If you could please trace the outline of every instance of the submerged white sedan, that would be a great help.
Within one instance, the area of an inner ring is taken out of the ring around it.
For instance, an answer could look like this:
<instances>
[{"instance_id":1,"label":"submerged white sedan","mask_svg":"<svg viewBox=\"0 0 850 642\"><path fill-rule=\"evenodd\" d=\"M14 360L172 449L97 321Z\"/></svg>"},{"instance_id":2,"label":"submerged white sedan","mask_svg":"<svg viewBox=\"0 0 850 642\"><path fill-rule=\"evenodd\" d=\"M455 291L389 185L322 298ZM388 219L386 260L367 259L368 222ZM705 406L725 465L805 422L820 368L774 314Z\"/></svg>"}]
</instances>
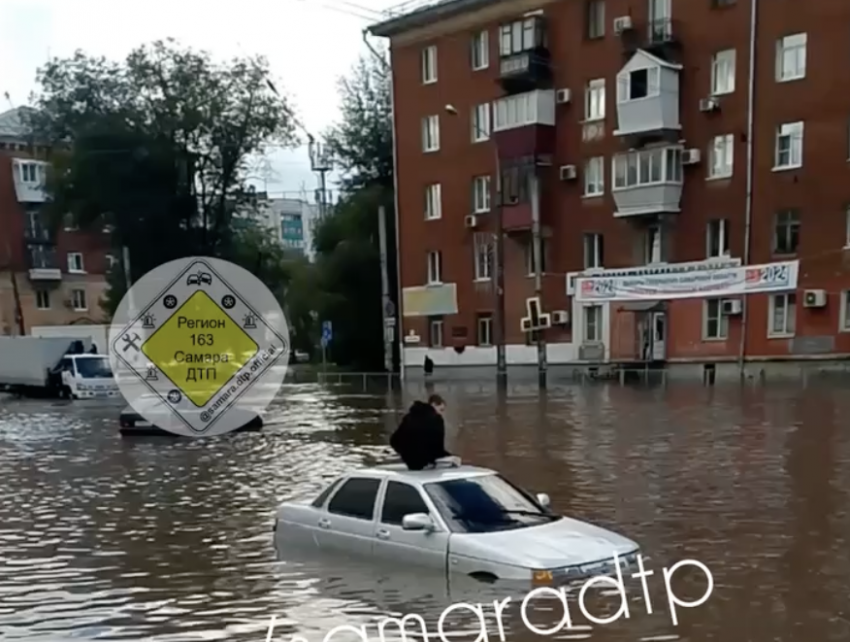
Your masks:
<instances>
[{"instance_id":1,"label":"submerged white sedan","mask_svg":"<svg viewBox=\"0 0 850 642\"><path fill-rule=\"evenodd\" d=\"M284 503L277 508L275 523L275 544L279 554L285 556L288 547L303 546L336 552L348 553L409 567L418 566L467 575L484 581L515 580L537 584L558 584L587 576L613 573L615 555L622 568L634 566L640 547L628 538L588 523L556 514L550 510L547 494L531 495L492 470L470 466L443 467L422 471L410 471L401 463L354 471L335 480L315 498Z\"/></svg>"}]
</instances>

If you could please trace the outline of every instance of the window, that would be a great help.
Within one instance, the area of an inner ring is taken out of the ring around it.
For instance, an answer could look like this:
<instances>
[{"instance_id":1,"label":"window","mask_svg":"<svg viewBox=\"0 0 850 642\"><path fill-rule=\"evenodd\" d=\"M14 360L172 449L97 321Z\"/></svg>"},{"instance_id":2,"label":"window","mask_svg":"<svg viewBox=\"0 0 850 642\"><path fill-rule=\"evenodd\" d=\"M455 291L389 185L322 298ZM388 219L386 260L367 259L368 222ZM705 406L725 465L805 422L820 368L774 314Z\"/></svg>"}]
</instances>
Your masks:
<instances>
[{"instance_id":1,"label":"window","mask_svg":"<svg viewBox=\"0 0 850 642\"><path fill-rule=\"evenodd\" d=\"M473 179L472 190L472 204L474 213L485 213L490 211L490 199L491 195L490 186L490 176L478 176Z\"/></svg>"},{"instance_id":2,"label":"window","mask_svg":"<svg viewBox=\"0 0 850 642\"><path fill-rule=\"evenodd\" d=\"M433 220L441 218L441 186L438 182L427 186L425 192L425 216L426 220Z\"/></svg>"},{"instance_id":3,"label":"window","mask_svg":"<svg viewBox=\"0 0 850 642\"><path fill-rule=\"evenodd\" d=\"M533 276L536 274L534 262L534 241L529 241L526 245L526 267L528 276ZM548 240L544 238L541 238L541 252L540 254L542 273L546 273L547 269Z\"/></svg>"},{"instance_id":4,"label":"window","mask_svg":"<svg viewBox=\"0 0 850 642\"><path fill-rule=\"evenodd\" d=\"M36 297L36 306L38 310L48 310L51 308L50 293L48 290L39 289L35 291Z\"/></svg>"},{"instance_id":5,"label":"window","mask_svg":"<svg viewBox=\"0 0 850 642\"><path fill-rule=\"evenodd\" d=\"M660 94L660 68L656 66L647 68L636 69L618 76L618 86L617 90L618 98L618 102L622 103L656 96Z\"/></svg>"},{"instance_id":6,"label":"window","mask_svg":"<svg viewBox=\"0 0 850 642\"><path fill-rule=\"evenodd\" d=\"M15 165L17 177L21 182L28 183L40 183L43 178L43 166L41 163L30 161L17 161Z\"/></svg>"},{"instance_id":7,"label":"window","mask_svg":"<svg viewBox=\"0 0 850 642\"><path fill-rule=\"evenodd\" d=\"M485 235L476 234L474 237L474 276L476 281L492 279L493 257L489 240Z\"/></svg>"},{"instance_id":8,"label":"window","mask_svg":"<svg viewBox=\"0 0 850 642\"><path fill-rule=\"evenodd\" d=\"M319 508L323 507L331 493L338 487L342 480L343 479L339 478L334 481L321 492L320 494L311 504L314 508Z\"/></svg>"},{"instance_id":9,"label":"window","mask_svg":"<svg viewBox=\"0 0 850 642\"><path fill-rule=\"evenodd\" d=\"M652 264L665 262L665 255L663 239L663 233L661 227L655 225L649 227L646 231L645 237L644 256L644 260L645 264Z\"/></svg>"},{"instance_id":10,"label":"window","mask_svg":"<svg viewBox=\"0 0 850 642\"><path fill-rule=\"evenodd\" d=\"M606 94L605 87L605 79L594 79L589 82L585 89L585 121L590 121L601 120L605 118L605 98Z\"/></svg>"},{"instance_id":11,"label":"window","mask_svg":"<svg viewBox=\"0 0 850 642\"><path fill-rule=\"evenodd\" d=\"M419 513L431 514L420 493L415 487L404 483L389 481L386 490L381 515L381 522L386 524L401 525L405 516L410 514Z\"/></svg>"},{"instance_id":12,"label":"window","mask_svg":"<svg viewBox=\"0 0 850 642\"><path fill-rule=\"evenodd\" d=\"M555 122L554 113L549 110L541 99L537 92L526 92L526 93L507 96L497 99L493 105L493 131L499 131L532 125L542 125L553 126Z\"/></svg>"},{"instance_id":13,"label":"window","mask_svg":"<svg viewBox=\"0 0 850 642\"><path fill-rule=\"evenodd\" d=\"M533 165L520 164L501 169L503 173L502 180L502 196L504 205L511 205L521 203L529 202L529 184L531 175L534 170Z\"/></svg>"},{"instance_id":14,"label":"window","mask_svg":"<svg viewBox=\"0 0 850 642\"><path fill-rule=\"evenodd\" d=\"M796 294L794 293L771 295L769 306L769 318L768 337L786 337L795 335L796 299Z\"/></svg>"},{"instance_id":15,"label":"window","mask_svg":"<svg viewBox=\"0 0 850 642\"><path fill-rule=\"evenodd\" d=\"M490 137L490 109L489 102L475 106L472 111L471 126L472 142L478 142L487 141Z\"/></svg>"},{"instance_id":16,"label":"window","mask_svg":"<svg viewBox=\"0 0 850 642\"><path fill-rule=\"evenodd\" d=\"M787 123L780 126L777 130L776 135L775 158L775 169L792 168L797 168L802 166L803 160L803 149L804 123L800 121L792 123Z\"/></svg>"},{"instance_id":17,"label":"window","mask_svg":"<svg viewBox=\"0 0 850 642\"><path fill-rule=\"evenodd\" d=\"M729 221L725 219L715 219L709 221L706 228L706 252L708 258L730 256L729 241Z\"/></svg>"},{"instance_id":18,"label":"window","mask_svg":"<svg viewBox=\"0 0 850 642\"><path fill-rule=\"evenodd\" d=\"M506 57L532 50L544 45L543 21L535 17L530 17L525 19L502 25L500 29L500 56Z\"/></svg>"},{"instance_id":19,"label":"window","mask_svg":"<svg viewBox=\"0 0 850 642\"><path fill-rule=\"evenodd\" d=\"M428 252L427 257L427 274L428 284L438 284L442 283L441 264L441 254L438 250L432 252Z\"/></svg>"},{"instance_id":20,"label":"window","mask_svg":"<svg viewBox=\"0 0 850 642\"><path fill-rule=\"evenodd\" d=\"M734 134L727 134L714 137L711 145L709 149L709 159L708 178L727 178L731 177L733 173L734 155Z\"/></svg>"},{"instance_id":21,"label":"window","mask_svg":"<svg viewBox=\"0 0 850 642\"><path fill-rule=\"evenodd\" d=\"M75 311L86 311L88 308L87 304L86 291L83 289L73 289L72 292L72 306Z\"/></svg>"},{"instance_id":22,"label":"window","mask_svg":"<svg viewBox=\"0 0 850 642\"><path fill-rule=\"evenodd\" d=\"M795 210L784 210L777 213L775 221L774 238L773 248L774 254L783 255L789 255L796 254L799 245L800 227L800 223L799 212Z\"/></svg>"},{"instance_id":23,"label":"window","mask_svg":"<svg viewBox=\"0 0 850 642\"><path fill-rule=\"evenodd\" d=\"M443 334L444 322L442 317L433 317L428 320L429 326L429 346L436 348L443 347Z\"/></svg>"},{"instance_id":24,"label":"window","mask_svg":"<svg viewBox=\"0 0 850 642\"><path fill-rule=\"evenodd\" d=\"M110 270L114 268L118 265L118 260L114 255L108 254L106 256L107 269Z\"/></svg>"},{"instance_id":25,"label":"window","mask_svg":"<svg viewBox=\"0 0 850 642\"><path fill-rule=\"evenodd\" d=\"M440 146L439 125L439 118L436 114L423 118L422 123L422 144L423 152L431 152L438 151Z\"/></svg>"},{"instance_id":26,"label":"window","mask_svg":"<svg viewBox=\"0 0 850 642\"><path fill-rule=\"evenodd\" d=\"M806 57L807 35L802 33L785 36L777 41L776 52L776 81L785 82L805 78L806 72Z\"/></svg>"},{"instance_id":27,"label":"window","mask_svg":"<svg viewBox=\"0 0 850 642\"><path fill-rule=\"evenodd\" d=\"M595 157L587 160L585 164L584 177L584 196L601 196L604 192L604 157Z\"/></svg>"},{"instance_id":28,"label":"window","mask_svg":"<svg viewBox=\"0 0 850 642\"><path fill-rule=\"evenodd\" d=\"M843 332L850 332L850 290L846 290L841 293L841 302L840 321L839 330Z\"/></svg>"},{"instance_id":29,"label":"window","mask_svg":"<svg viewBox=\"0 0 850 642\"><path fill-rule=\"evenodd\" d=\"M592 305L583 307L584 323L584 342L592 342L594 343L602 341L602 307L598 305Z\"/></svg>"},{"instance_id":30,"label":"window","mask_svg":"<svg viewBox=\"0 0 850 642\"><path fill-rule=\"evenodd\" d=\"M67 254L68 264L68 272L84 272L84 268L83 257L82 253L75 252L71 252Z\"/></svg>"},{"instance_id":31,"label":"window","mask_svg":"<svg viewBox=\"0 0 850 642\"><path fill-rule=\"evenodd\" d=\"M845 248L850 248L850 205L848 205L845 210Z\"/></svg>"},{"instance_id":32,"label":"window","mask_svg":"<svg viewBox=\"0 0 850 642\"><path fill-rule=\"evenodd\" d=\"M488 31L483 31L473 35L471 43L471 64L473 70L479 70L486 69L489 65L489 35Z\"/></svg>"},{"instance_id":33,"label":"window","mask_svg":"<svg viewBox=\"0 0 850 642\"><path fill-rule=\"evenodd\" d=\"M721 340L728 338L728 317L722 313L722 299L706 299L703 304L703 340Z\"/></svg>"},{"instance_id":34,"label":"window","mask_svg":"<svg viewBox=\"0 0 850 642\"><path fill-rule=\"evenodd\" d=\"M733 93L735 89L736 51L732 49L716 52L712 59L711 80L711 95L720 95Z\"/></svg>"},{"instance_id":35,"label":"window","mask_svg":"<svg viewBox=\"0 0 850 642\"><path fill-rule=\"evenodd\" d=\"M591 39L602 38L605 34L605 5L604 0L586 0L586 8L587 31L586 29L587 38Z\"/></svg>"},{"instance_id":36,"label":"window","mask_svg":"<svg viewBox=\"0 0 850 642\"><path fill-rule=\"evenodd\" d=\"M427 47L422 50L421 59L421 71L423 84L435 83L437 80L437 47L432 45Z\"/></svg>"},{"instance_id":37,"label":"window","mask_svg":"<svg viewBox=\"0 0 850 642\"><path fill-rule=\"evenodd\" d=\"M380 483L379 479L359 478L351 478L345 482L331 500L328 506L328 512L354 518L370 520L373 518L375 504Z\"/></svg>"},{"instance_id":38,"label":"window","mask_svg":"<svg viewBox=\"0 0 850 642\"><path fill-rule=\"evenodd\" d=\"M660 148L631 152L615 155L613 159L614 190L626 189L667 182L682 183L682 152L680 148Z\"/></svg>"},{"instance_id":39,"label":"window","mask_svg":"<svg viewBox=\"0 0 850 642\"><path fill-rule=\"evenodd\" d=\"M477 324L477 341L479 346L486 347L492 346L493 320L492 315L488 313L478 315Z\"/></svg>"},{"instance_id":40,"label":"window","mask_svg":"<svg viewBox=\"0 0 850 642\"><path fill-rule=\"evenodd\" d=\"M588 233L584 235L584 269L598 268L602 268L604 260L604 250L603 235L596 233Z\"/></svg>"}]
</instances>

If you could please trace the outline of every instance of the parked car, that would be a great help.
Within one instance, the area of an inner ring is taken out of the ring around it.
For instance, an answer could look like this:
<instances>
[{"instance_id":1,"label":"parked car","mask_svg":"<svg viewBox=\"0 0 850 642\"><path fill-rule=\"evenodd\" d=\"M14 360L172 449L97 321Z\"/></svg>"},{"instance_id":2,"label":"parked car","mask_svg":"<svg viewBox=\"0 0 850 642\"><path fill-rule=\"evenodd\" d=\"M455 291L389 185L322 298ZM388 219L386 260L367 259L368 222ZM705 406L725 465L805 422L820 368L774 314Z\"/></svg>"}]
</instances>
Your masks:
<instances>
[{"instance_id":1,"label":"parked car","mask_svg":"<svg viewBox=\"0 0 850 642\"><path fill-rule=\"evenodd\" d=\"M323 550L348 553L411 567L427 567L468 575L484 581L515 580L537 584L557 584L588 576L615 572L614 553L625 568L635 565L639 549L635 542L611 531L552 512L547 494L532 495L492 470L471 466L443 467L422 471L411 471L399 463L356 471L337 478L316 497L280 504L275 519L275 544L280 555L290 546L314 546Z\"/></svg>"}]
</instances>

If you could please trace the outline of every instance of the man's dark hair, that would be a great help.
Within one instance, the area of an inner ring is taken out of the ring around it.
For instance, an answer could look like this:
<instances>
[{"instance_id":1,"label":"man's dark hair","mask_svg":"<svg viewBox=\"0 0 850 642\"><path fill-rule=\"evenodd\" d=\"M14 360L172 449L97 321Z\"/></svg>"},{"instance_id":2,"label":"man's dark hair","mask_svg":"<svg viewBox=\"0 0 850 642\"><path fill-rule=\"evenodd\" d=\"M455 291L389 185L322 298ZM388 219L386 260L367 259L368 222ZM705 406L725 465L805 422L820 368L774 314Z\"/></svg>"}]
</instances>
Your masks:
<instances>
[{"instance_id":1,"label":"man's dark hair","mask_svg":"<svg viewBox=\"0 0 850 642\"><path fill-rule=\"evenodd\" d=\"M428 399L428 404L433 405L445 405L445 401L440 395L436 394L431 394Z\"/></svg>"}]
</instances>

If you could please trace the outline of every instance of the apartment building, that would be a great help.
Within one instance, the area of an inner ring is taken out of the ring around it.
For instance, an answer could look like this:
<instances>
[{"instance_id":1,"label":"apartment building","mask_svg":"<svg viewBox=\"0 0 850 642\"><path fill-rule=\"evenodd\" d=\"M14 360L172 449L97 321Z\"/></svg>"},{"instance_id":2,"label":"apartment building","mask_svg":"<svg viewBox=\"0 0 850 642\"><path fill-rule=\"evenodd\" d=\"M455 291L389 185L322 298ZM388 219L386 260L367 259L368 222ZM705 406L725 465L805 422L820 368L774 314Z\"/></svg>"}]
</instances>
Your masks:
<instances>
[{"instance_id":1,"label":"apartment building","mask_svg":"<svg viewBox=\"0 0 850 642\"><path fill-rule=\"evenodd\" d=\"M71 228L54 231L48 224L43 210L46 199L44 182L47 165L45 150L36 149L31 145L20 118L20 110L14 109L0 114L0 237L0 335L26 334L34 326L62 325L103 321L103 314L99 303L106 290L105 275L113 259L108 254L108 239L106 234L85 233Z\"/></svg>"},{"instance_id":2,"label":"apartment building","mask_svg":"<svg viewBox=\"0 0 850 642\"><path fill-rule=\"evenodd\" d=\"M837 361L850 355L850 208L850 93L843 91L850 79L847 39L850 5L846 0L813 0L803 3L749 0L443 0L371 27L372 34L389 38L392 58L402 314L400 333L407 365L419 369L426 353L439 365L494 365L494 316L497 311L495 241L502 234L507 364L531 364L537 360L528 326L531 316L548 315L543 333L550 364L650 362L693 374L705 367L732 373L742 362L782 362L785 369L809 360ZM659 283L672 276L724 274L749 281L752 266L773 264L796 271L787 291L708 298L700 295L590 303L576 295L576 280L594 275L649 275ZM539 266L535 265L531 231L538 213L543 247ZM536 293L534 274L539 268L542 284ZM540 308L528 307L538 292Z\"/></svg>"},{"instance_id":3,"label":"apartment building","mask_svg":"<svg viewBox=\"0 0 850 642\"><path fill-rule=\"evenodd\" d=\"M257 206L237 213L234 221L236 225L252 222L268 230L287 251L304 255L313 258L312 237L312 229L318 217L318 206L303 199L279 197L270 197L266 192L257 193Z\"/></svg>"}]
</instances>

